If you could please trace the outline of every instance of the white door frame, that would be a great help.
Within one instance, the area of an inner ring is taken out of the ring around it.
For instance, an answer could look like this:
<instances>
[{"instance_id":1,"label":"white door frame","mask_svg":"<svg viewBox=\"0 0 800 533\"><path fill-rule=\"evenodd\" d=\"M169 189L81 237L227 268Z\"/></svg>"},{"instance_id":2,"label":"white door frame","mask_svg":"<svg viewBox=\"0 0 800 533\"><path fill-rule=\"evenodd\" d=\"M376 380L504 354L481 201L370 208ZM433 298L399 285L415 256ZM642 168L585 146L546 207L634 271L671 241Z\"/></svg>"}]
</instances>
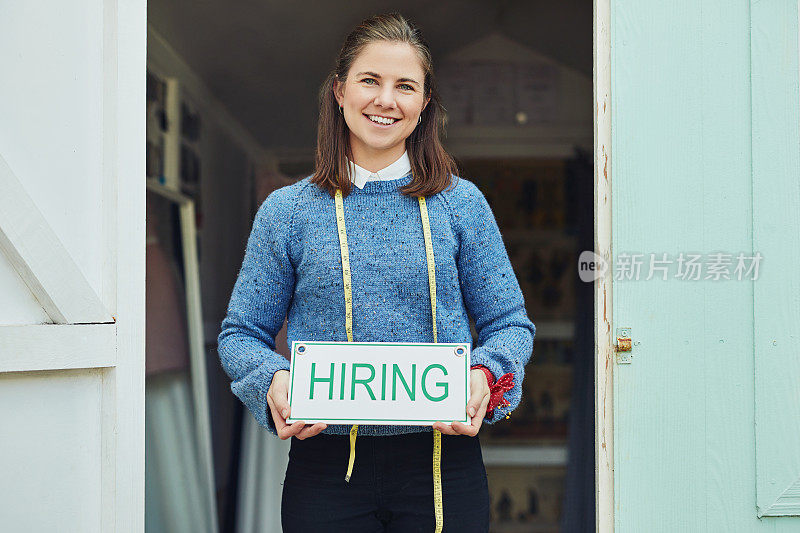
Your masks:
<instances>
[{"instance_id":1,"label":"white door frame","mask_svg":"<svg viewBox=\"0 0 800 533\"><path fill-rule=\"evenodd\" d=\"M593 72L594 116L594 178L595 238L594 251L609 265L604 275L595 281L595 432L595 481L596 529L598 533L608 533L614 531L613 369L616 363L612 329L613 319L612 295L613 265L612 261L611 158L611 0L595 0L593 7Z\"/></svg>"}]
</instances>

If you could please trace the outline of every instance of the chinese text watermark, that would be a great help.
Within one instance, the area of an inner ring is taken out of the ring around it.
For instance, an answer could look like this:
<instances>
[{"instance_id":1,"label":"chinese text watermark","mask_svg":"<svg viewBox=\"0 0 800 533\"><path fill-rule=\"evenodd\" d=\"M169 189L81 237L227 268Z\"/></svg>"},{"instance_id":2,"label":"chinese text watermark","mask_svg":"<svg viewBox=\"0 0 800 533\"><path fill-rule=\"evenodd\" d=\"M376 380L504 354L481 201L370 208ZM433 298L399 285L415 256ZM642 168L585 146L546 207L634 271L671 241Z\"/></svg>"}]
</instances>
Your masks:
<instances>
[{"instance_id":1,"label":"chinese text watermark","mask_svg":"<svg viewBox=\"0 0 800 533\"><path fill-rule=\"evenodd\" d=\"M759 266L763 258L760 252L749 253L739 252L738 254L719 252L705 254L681 252L677 254L659 253L625 253L617 254L613 267L614 280L622 281L633 280L669 279L690 280L758 280ZM579 276L582 281L591 282L605 275L610 265L600 256L589 250L585 250L579 255L578 266Z\"/></svg>"}]
</instances>

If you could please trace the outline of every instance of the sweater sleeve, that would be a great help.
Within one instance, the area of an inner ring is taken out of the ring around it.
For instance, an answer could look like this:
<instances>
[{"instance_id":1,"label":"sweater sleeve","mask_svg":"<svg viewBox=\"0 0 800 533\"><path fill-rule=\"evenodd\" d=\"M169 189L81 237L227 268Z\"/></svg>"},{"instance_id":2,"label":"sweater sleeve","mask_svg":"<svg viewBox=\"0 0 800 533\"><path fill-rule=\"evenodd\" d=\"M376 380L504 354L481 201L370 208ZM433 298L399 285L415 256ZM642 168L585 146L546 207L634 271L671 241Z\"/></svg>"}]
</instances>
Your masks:
<instances>
[{"instance_id":1,"label":"sweater sleeve","mask_svg":"<svg viewBox=\"0 0 800 533\"><path fill-rule=\"evenodd\" d=\"M499 406L486 421L491 424L503 418L520 404L525 365L532 355L535 327L527 315L521 290L514 272L494 215L485 197L473 182L456 176L457 184L449 202L459 243L457 261L461 290L467 310L474 320L478 334L477 346L471 351L471 365L484 365L496 378L510 372L513 376L513 388L506 393L507 406Z\"/></svg>"},{"instance_id":2,"label":"sweater sleeve","mask_svg":"<svg viewBox=\"0 0 800 533\"><path fill-rule=\"evenodd\" d=\"M266 396L276 371L290 368L289 361L275 351L275 338L283 324L295 288L295 273L289 257L289 244L292 208L290 194L293 188L289 186L272 192L257 211L247 243L244 257L218 338L218 351L223 368L232 381L231 390L252 413L259 425L276 434L276 429L266 400Z\"/></svg>"}]
</instances>

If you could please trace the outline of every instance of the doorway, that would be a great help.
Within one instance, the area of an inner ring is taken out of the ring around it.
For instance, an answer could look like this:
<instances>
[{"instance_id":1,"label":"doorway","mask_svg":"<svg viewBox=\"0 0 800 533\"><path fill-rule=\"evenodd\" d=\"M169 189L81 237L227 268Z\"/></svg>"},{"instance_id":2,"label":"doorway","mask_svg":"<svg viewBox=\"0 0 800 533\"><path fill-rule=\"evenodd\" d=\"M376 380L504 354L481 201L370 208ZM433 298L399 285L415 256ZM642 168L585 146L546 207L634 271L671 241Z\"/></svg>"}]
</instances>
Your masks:
<instances>
[{"instance_id":1,"label":"doorway","mask_svg":"<svg viewBox=\"0 0 800 533\"><path fill-rule=\"evenodd\" d=\"M509 1L483 4L440 4L434 11L421 2L404 3L400 12L419 25L431 46L440 89L449 117L445 147L458 160L460 175L475 182L490 202L524 295L529 316L537 327L533 356L526 369L523 401L509 419L480 430L490 488L493 531L593 531L595 526L595 388L594 285L579 280L576 267L581 250L594 250L592 52L592 5L536 5ZM374 10L368 2L314 7L313 14L299 5L251 5L233 10L226 2L148 2L148 71L153 81L176 84L175 94L161 102L148 126L154 134L148 145L148 178L170 184L195 202L210 433L213 449L213 473L219 531L268 531L276 527L287 444L259 430L250 414L230 392L230 381L219 366L215 340L239 268L254 212L269 192L313 173L317 91L347 30Z\"/></svg>"}]
</instances>

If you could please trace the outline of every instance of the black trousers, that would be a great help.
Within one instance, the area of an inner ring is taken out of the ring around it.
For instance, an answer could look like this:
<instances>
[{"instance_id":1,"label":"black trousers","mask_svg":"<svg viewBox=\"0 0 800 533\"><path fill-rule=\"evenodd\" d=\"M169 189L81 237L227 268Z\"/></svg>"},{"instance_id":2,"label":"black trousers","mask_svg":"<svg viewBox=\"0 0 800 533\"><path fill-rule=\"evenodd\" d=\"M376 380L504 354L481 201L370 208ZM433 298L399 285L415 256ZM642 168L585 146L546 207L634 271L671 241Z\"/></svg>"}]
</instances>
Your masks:
<instances>
[{"instance_id":1,"label":"black trousers","mask_svg":"<svg viewBox=\"0 0 800 533\"><path fill-rule=\"evenodd\" d=\"M433 532L435 528L432 467L433 435L429 431L393 436L357 436L355 461L350 483L344 481L349 457L349 436L319 434L303 441L292 437L287 470L282 495L282 524L284 533L326 532L368 533L387 532ZM478 437L442 435L441 463L444 524L443 532L484 533L489 530L489 500L487 480Z\"/></svg>"}]
</instances>

